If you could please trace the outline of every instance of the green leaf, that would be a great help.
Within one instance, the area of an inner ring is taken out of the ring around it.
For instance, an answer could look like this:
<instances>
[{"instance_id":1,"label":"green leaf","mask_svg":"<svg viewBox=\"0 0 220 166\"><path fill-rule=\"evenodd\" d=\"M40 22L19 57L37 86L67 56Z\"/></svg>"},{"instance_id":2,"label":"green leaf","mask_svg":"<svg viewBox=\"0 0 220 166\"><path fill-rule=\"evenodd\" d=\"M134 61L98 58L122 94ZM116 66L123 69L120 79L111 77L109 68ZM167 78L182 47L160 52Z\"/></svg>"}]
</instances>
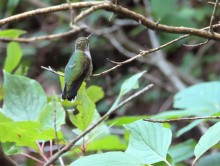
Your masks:
<instances>
[{"instance_id":1,"label":"green leaf","mask_svg":"<svg viewBox=\"0 0 220 166\"><path fill-rule=\"evenodd\" d=\"M201 83L190 87L182 91L175 95L174 100L174 107L178 109L183 109L188 110L186 109L194 110L192 109L197 110L197 114L200 115L210 115L216 112L220 111L220 82L210 82L206 83Z\"/></svg>"},{"instance_id":2,"label":"green leaf","mask_svg":"<svg viewBox=\"0 0 220 166\"><path fill-rule=\"evenodd\" d=\"M3 87L0 83L0 102L3 98Z\"/></svg>"},{"instance_id":3,"label":"green leaf","mask_svg":"<svg viewBox=\"0 0 220 166\"><path fill-rule=\"evenodd\" d=\"M90 86L87 90L87 94L91 100L95 103L102 99L104 96L104 92L102 88L98 86Z\"/></svg>"},{"instance_id":4,"label":"green leaf","mask_svg":"<svg viewBox=\"0 0 220 166\"><path fill-rule=\"evenodd\" d=\"M126 154L122 152L107 152L107 153L91 155L86 157L81 158L77 160L70 164L70 166L87 166L85 165L94 166L142 166L146 165L139 162L134 156L127 154Z\"/></svg>"},{"instance_id":5,"label":"green leaf","mask_svg":"<svg viewBox=\"0 0 220 166\"><path fill-rule=\"evenodd\" d=\"M39 122L31 121L25 121L21 122L16 122L0 123L0 142L4 142L2 143L9 142L15 142L17 146L27 146L36 149L38 149L36 142L38 140L43 140L45 141L53 139L55 137L54 135L54 131L53 129L47 130L43 130L41 125ZM61 140L62 137L62 134L59 132L58 131L58 136ZM7 132L7 136L6 134Z\"/></svg>"},{"instance_id":6,"label":"green leaf","mask_svg":"<svg viewBox=\"0 0 220 166\"><path fill-rule=\"evenodd\" d=\"M215 154L210 154L201 158L195 165L196 166L219 166L220 160L220 153L213 153Z\"/></svg>"},{"instance_id":7,"label":"green leaf","mask_svg":"<svg viewBox=\"0 0 220 166\"><path fill-rule=\"evenodd\" d=\"M193 112L182 110L184 111L177 110L173 110L175 111L168 111L162 112L158 114L151 116L151 118L164 119L171 119L184 117L194 115L194 114Z\"/></svg>"},{"instance_id":8,"label":"green leaf","mask_svg":"<svg viewBox=\"0 0 220 166\"><path fill-rule=\"evenodd\" d=\"M27 32L22 30L16 29L9 29L5 30L0 30L0 37L16 38L17 38L21 35L26 33Z\"/></svg>"},{"instance_id":9,"label":"green leaf","mask_svg":"<svg viewBox=\"0 0 220 166\"><path fill-rule=\"evenodd\" d=\"M169 147L171 143L171 139L172 135L171 130L163 127L162 124L148 122L142 121L144 120L140 120L133 123L124 126L128 131L129 129L130 135L129 144L127 149L125 153L129 154L132 156L134 156L144 163L151 164L158 162L163 161L167 163L166 157L168 150Z\"/></svg>"},{"instance_id":10,"label":"green leaf","mask_svg":"<svg viewBox=\"0 0 220 166\"><path fill-rule=\"evenodd\" d=\"M47 100L46 96L43 89L42 88L39 83L34 80L28 78L23 76L18 76L12 75L4 71L4 83L3 87L4 93L4 99L3 108L2 112L3 112L5 116L9 117L13 120L16 121L37 120L41 112L44 105L46 104Z\"/></svg>"},{"instance_id":11,"label":"green leaf","mask_svg":"<svg viewBox=\"0 0 220 166\"><path fill-rule=\"evenodd\" d=\"M64 88L64 81L65 77L59 76L61 87L63 90ZM65 74L60 72L59 72L61 74Z\"/></svg>"},{"instance_id":12,"label":"green leaf","mask_svg":"<svg viewBox=\"0 0 220 166\"><path fill-rule=\"evenodd\" d=\"M206 151L219 142L220 138L220 122L218 122L208 129L205 133L200 139L198 143L195 148L194 153L196 157L196 159L194 160L196 160L203 155Z\"/></svg>"},{"instance_id":13,"label":"green leaf","mask_svg":"<svg viewBox=\"0 0 220 166\"><path fill-rule=\"evenodd\" d=\"M112 124L115 126L120 126L118 127L125 125L123 124L128 124L134 122L138 120L147 118L149 116L120 116L122 117L115 118L107 121L107 124L111 125Z\"/></svg>"},{"instance_id":14,"label":"green leaf","mask_svg":"<svg viewBox=\"0 0 220 166\"><path fill-rule=\"evenodd\" d=\"M12 120L4 115L1 111L1 108L0 111L0 121L1 123L8 122L12 122Z\"/></svg>"},{"instance_id":15,"label":"green leaf","mask_svg":"<svg viewBox=\"0 0 220 166\"><path fill-rule=\"evenodd\" d=\"M128 79L124 81L121 87L120 94L119 96L122 96L126 94L130 91L134 89L138 89L139 87L138 79L147 71L143 71L143 72L138 73Z\"/></svg>"},{"instance_id":16,"label":"green leaf","mask_svg":"<svg viewBox=\"0 0 220 166\"><path fill-rule=\"evenodd\" d=\"M61 125L64 124L65 124L65 111L62 106L60 102L55 101L53 101L48 103L44 106L44 107L42 112L40 113L39 120L41 123L44 129L54 129L54 110L56 110L56 122L57 130L60 130ZM53 103L55 102L55 104Z\"/></svg>"},{"instance_id":17,"label":"green leaf","mask_svg":"<svg viewBox=\"0 0 220 166\"><path fill-rule=\"evenodd\" d=\"M139 88L138 79L147 71L143 71L143 72L138 73L124 81L121 87L121 89L118 97L110 109L109 112L115 109L119 103L122 97L129 92L134 89L135 89Z\"/></svg>"},{"instance_id":18,"label":"green leaf","mask_svg":"<svg viewBox=\"0 0 220 166\"><path fill-rule=\"evenodd\" d=\"M99 124L96 128L87 134L81 139L78 142L77 140L77 145L82 145L86 142L90 142L91 143L95 141L103 138L109 135L110 135L110 133L109 126L108 126L103 122L104 123ZM94 117L91 123L93 124L99 120L101 118L100 115L96 109L95 108ZM82 134L83 130L82 132L81 130L77 128L72 130L76 135L78 135Z\"/></svg>"},{"instance_id":19,"label":"green leaf","mask_svg":"<svg viewBox=\"0 0 220 166\"><path fill-rule=\"evenodd\" d=\"M176 132L176 137L179 137L190 130L195 127L203 121L204 120L196 120L194 121L182 128L178 130L177 134Z\"/></svg>"},{"instance_id":20,"label":"green leaf","mask_svg":"<svg viewBox=\"0 0 220 166\"><path fill-rule=\"evenodd\" d=\"M114 135L111 135L107 136L103 138L93 141L90 143L88 145L86 149L87 153L89 151L101 151L118 150L125 150L127 148L127 144L121 140L120 139L118 136Z\"/></svg>"},{"instance_id":21,"label":"green leaf","mask_svg":"<svg viewBox=\"0 0 220 166\"><path fill-rule=\"evenodd\" d=\"M5 154L7 155L20 154L22 150L21 151L21 147L18 147L14 144L16 143L7 142L5 143L1 143L1 146Z\"/></svg>"},{"instance_id":22,"label":"green leaf","mask_svg":"<svg viewBox=\"0 0 220 166\"><path fill-rule=\"evenodd\" d=\"M77 105L77 109L79 112L78 114L74 115L70 115L71 122L78 128L83 131L89 126L92 121L94 117L95 109L95 103L91 100L87 94L86 89L86 85L83 81L83 83L80 88L77 94L77 96L76 100L80 102L81 103Z\"/></svg>"},{"instance_id":23,"label":"green leaf","mask_svg":"<svg viewBox=\"0 0 220 166\"><path fill-rule=\"evenodd\" d=\"M8 0L7 5L7 9L9 9L10 16L11 14L12 16L14 11L18 5L20 0Z\"/></svg>"},{"instance_id":24,"label":"green leaf","mask_svg":"<svg viewBox=\"0 0 220 166\"><path fill-rule=\"evenodd\" d=\"M5 61L4 66L5 71L10 72L11 72L16 68L20 61L22 56L22 51L20 47L19 43L15 42L10 42L7 46L7 56Z\"/></svg>"},{"instance_id":25,"label":"green leaf","mask_svg":"<svg viewBox=\"0 0 220 166\"><path fill-rule=\"evenodd\" d=\"M175 6L176 2L173 0L166 0L166 3L161 4L161 0L154 0L152 1L151 2L151 6L153 14L157 16L158 19L162 19L166 16L169 15L173 15L173 11L174 13L176 9L176 4ZM171 9L173 10L170 10Z\"/></svg>"},{"instance_id":26,"label":"green leaf","mask_svg":"<svg viewBox=\"0 0 220 166\"><path fill-rule=\"evenodd\" d=\"M163 161L157 163L152 166L169 166L170 165L171 166L171 165L174 166L175 166L173 162L173 158L168 154L166 158L167 162L167 163ZM167 164L169 163L169 165Z\"/></svg>"},{"instance_id":27,"label":"green leaf","mask_svg":"<svg viewBox=\"0 0 220 166\"><path fill-rule=\"evenodd\" d=\"M193 152L194 148L196 144L196 141L192 139L190 139L186 141L170 147L169 152L169 153L172 157L175 163L186 160L190 158L194 155Z\"/></svg>"}]
</instances>

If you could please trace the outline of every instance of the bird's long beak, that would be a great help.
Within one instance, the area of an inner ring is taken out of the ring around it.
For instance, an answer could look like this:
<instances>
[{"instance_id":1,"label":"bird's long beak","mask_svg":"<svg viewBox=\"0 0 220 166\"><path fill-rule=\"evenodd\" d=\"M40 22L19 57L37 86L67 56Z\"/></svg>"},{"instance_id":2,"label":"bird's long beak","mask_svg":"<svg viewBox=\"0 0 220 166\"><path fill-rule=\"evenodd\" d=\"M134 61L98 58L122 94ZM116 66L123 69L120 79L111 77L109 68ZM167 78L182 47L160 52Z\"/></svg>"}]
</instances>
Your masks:
<instances>
[{"instance_id":1,"label":"bird's long beak","mask_svg":"<svg viewBox=\"0 0 220 166\"><path fill-rule=\"evenodd\" d=\"M94 33L90 34L87 38L88 40L93 34Z\"/></svg>"}]
</instances>

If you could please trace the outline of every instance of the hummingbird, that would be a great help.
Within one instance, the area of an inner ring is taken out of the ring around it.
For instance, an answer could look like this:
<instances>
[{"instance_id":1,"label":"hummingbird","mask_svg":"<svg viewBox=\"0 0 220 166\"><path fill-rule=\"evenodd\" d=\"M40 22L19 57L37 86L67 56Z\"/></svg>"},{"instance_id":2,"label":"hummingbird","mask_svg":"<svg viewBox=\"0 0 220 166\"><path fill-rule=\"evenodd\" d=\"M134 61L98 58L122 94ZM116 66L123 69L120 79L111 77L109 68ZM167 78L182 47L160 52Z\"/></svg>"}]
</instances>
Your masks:
<instances>
[{"instance_id":1,"label":"hummingbird","mask_svg":"<svg viewBox=\"0 0 220 166\"><path fill-rule=\"evenodd\" d=\"M81 85L84 80L89 80L92 73L93 68L91 56L89 48L89 38L91 35L87 36L89 37L81 37L76 40L75 45L75 50L68 62L65 68L65 82L64 89L62 93L62 99L66 99L70 101L76 98L77 92Z\"/></svg>"}]
</instances>

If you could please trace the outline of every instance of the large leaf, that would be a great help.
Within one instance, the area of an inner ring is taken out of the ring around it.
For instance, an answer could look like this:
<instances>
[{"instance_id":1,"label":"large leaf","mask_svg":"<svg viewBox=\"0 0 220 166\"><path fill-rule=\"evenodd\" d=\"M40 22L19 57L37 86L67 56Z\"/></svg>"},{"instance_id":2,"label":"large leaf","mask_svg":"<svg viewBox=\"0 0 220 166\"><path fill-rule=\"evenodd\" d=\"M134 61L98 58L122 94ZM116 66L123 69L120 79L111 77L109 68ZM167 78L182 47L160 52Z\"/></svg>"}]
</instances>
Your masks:
<instances>
[{"instance_id":1,"label":"large leaf","mask_svg":"<svg viewBox=\"0 0 220 166\"><path fill-rule=\"evenodd\" d=\"M79 113L75 115L71 115L70 113L70 118L73 124L78 128L83 131L89 126L92 121L94 117L95 109L95 103L91 100L87 94L86 89L86 85L87 84L83 83L80 88L77 94L77 99L75 99L81 103L77 105L77 109L79 112Z\"/></svg>"},{"instance_id":2,"label":"large leaf","mask_svg":"<svg viewBox=\"0 0 220 166\"><path fill-rule=\"evenodd\" d=\"M135 158L136 157L122 152L108 152L106 153L93 155L82 158L77 160L71 164L69 165L72 166L87 166L85 165L94 166L143 166L147 164L142 163Z\"/></svg>"},{"instance_id":3,"label":"large leaf","mask_svg":"<svg viewBox=\"0 0 220 166\"><path fill-rule=\"evenodd\" d=\"M21 151L21 147L16 146L16 144L11 142L7 142L5 143L1 143L1 146L5 154L7 155L20 154L22 150Z\"/></svg>"},{"instance_id":4,"label":"large leaf","mask_svg":"<svg viewBox=\"0 0 220 166\"><path fill-rule=\"evenodd\" d=\"M212 153L214 154L210 154L206 156L202 157L201 158L195 165L196 166L219 166L220 160L220 153Z\"/></svg>"},{"instance_id":5,"label":"large leaf","mask_svg":"<svg viewBox=\"0 0 220 166\"><path fill-rule=\"evenodd\" d=\"M42 88L39 83L38 83L34 80L21 76L15 76L8 73L4 71L4 83L3 87L4 93L4 99L3 108L2 112L7 116L11 118L12 120L17 121L37 120L39 115L42 110L43 106L46 104L47 100L46 96L43 89Z\"/></svg>"},{"instance_id":6,"label":"large leaf","mask_svg":"<svg viewBox=\"0 0 220 166\"><path fill-rule=\"evenodd\" d=\"M10 42L7 46L7 55L4 66L5 71L10 72L12 72L17 66L21 59L22 55L22 51L20 47L19 43L15 42Z\"/></svg>"},{"instance_id":7,"label":"large leaf","mask_svg":"<svg viewBox=\"0 0 220 166\"><path fill-rule=\"evenodd\" d=\"M90 86L87 90L87 94L91 100L95 103L97 102L104 97L104 92L102 88L98 86Z\"/></svg>"},{"instance_id":8,"label":"large leaf","mask_svg":"<svg viewBox=\"0 0 220 166\"><path fill-rule=\"evenodd\" d=\"M103 150L101 151L117 150L125 150L127 148L127 144L121 140L120 140L119 136L114 135L111 135L107 136L103 138L93 141L90 143L88 145L86 149L87 153L89 151L99 151Z\"/></svg>"},{"instance_id":9,"label":"large leaf","mask_svg":"<svg viewBox=\"0 0 220 166\"><path fill-rule=\"evenodd\" d=\"M129 129L130 135L129 144L127 149L125 153L129 154L133 156L134 156L144 163L149 164L151 164L162 161L167 162L166 157L168 151L169 145L170 147L172 134L170 130L170 129L165 128L161 125L163 124L147 122L140 120L133 123L124 126L128 131Z\"/></svg>"},{"instance_id":10,"label":"large leaf","mask_svg":"<svg viewBox=\"0 0 220 166\"><path fill-rule=\"evenodd\" d=\"M16 38L25 33L27 32L22 30L16 29L8 29L6 30L0 30L0 37L1 37Z\"/></svg>"},{"instance_id":11,"label":"large leaf","mask_svg":"<svg viewBox=\"0 0 220 166\"><path fill-rule=\"evenodd\" d=\"M107 126L104 122L100 124L99 124L96 128L87 134L81 139L78 141L77 141L76 145L82 146L81 145L85 144L85 142L93 142L97 140L99 140L109 135L110 135L110 133L109 126ZM95 123L101 118L100 115L96 109L95 108L94 116L92 121L91 124L94 124ZM77 128L72 130L76 135L78 135L82 134L83 131Z\"/></svg>"},{"instance_id":12,"label":"large leaf","mask_svg":"<svg viewBox=\"0 0 220 166\"><path fill-rule=\"evenodd\" d=\"M56 111L56 125L58 130L60 130L61 125L64 124L65 124L65 111L62 106L60 102L55 101L51 101L53 102L50 102L44 106L43 110L40 115L39 117L39 121L40 121L44 129L54 129L54 120L55 114L54 116L54 111Z\"/></svg>"},{"instance_id":13,"label":"large leaf","mask_svg":"<svg viewBox=\"0 0 220 166\"><path fill-rule=\"evenodd\" d=\"M2 111L0 108L0 121L1 123L8 122L12 122L12 120L4 115L1 111Z\"/></svg>"},{"instance_id":14,"label":"large leaf","mask_svg":"<svg viewBox=\"0 0 220 166\"><path fill-rule=\"evenodd\" d=\"M27 146L33 148L38 149L36 142L38 140L50 140L54 138L54 131L53 129L47 130L43 130L41 125L39 122L31 121L25 121L21 122L16 122L0 123L0 142L15 142L17 146ZM62 139L62 135L59 131L58 133L58 137Z\"/></svg>"},{"instance_id":15,"label":"large leaf","mask_svg":"<svg viewBox=\"0 0 220 166\"><path fill-rule=\"evenodd\" d=\"M136 121L141 119L145 119L149 117L147 116L123 116L119 117L116 118L112 119L111 119L106 122L106 123L110 125L114 124L112 125L120 127L123 126L124 124L128 124Z\"/></svg>"},{"instance_id":16,"label":"large leaf","mask_svg":"<svg viewBox=\"0 0 220 166\"><path fill-rule=\"evenodd\" d=\"M188 113L192 115L201 116L208 116L220 111L220 82L209 82L207 83L201 83L190 87L182 91L175 95L174 100L174 108L178 109L182 109L186 111L186 113ZM177 136L179 136L190 130L198 125L203 120L199 120L191 123L178 131Z\"/></svg>"},{"instance_id":17,"label":"large leaf","mask_svg":"<svg viewBox=\"0 0 220 166\"><path fill-rule=\"evenodd\" d=\"M168 148L171 142L171 137L172 135L170 130L164 127L160 124L153 123L142 121L144 120L140 120L133 123L124 126L130 131L130 138L128 147L125 152L111 152L100 154L91 155L77 160L72 163L71 166L80 166L89 165L94 166L108 166L112 165L117 166L124 166L122 165L131 166L141 166L155 163L160 161L164 161L166 163L170 165L166 159Z\"/></svg>"},{"instance_id":18,"label":"large leaf","mask_svg":"<svg viewBox=\"0 0 220 166\"><path fill-rule=\"evenodd\" d=\"M200 139L198 143L195 148L194 153L196 157L196 159L194 160L196 160L203 155L206 151L219 142L220 138L220 122L218 122L208 129L205 133Z\"/></svg>"},{"instance_id":19,"label":"large leaf","mask_svg":"<svg viewBox=\"0 0 220 166\"><path fill-rule=\"evenodd\" d=\"M220 111L220 82L210 82L206 83L203 83L196 85L190 87L182 91L175 95L174 100L174 107L178 109L182 109L189 110L187 109L193 110L197 110L199 116L200 115L210 115L216 112Z\"/></svg>"},{"instance_id":20,"label":"large leaf","mask_svg":"<svg viewBox=\"0 0 220 166\"><path fill-rule=\"evenodd\" d=\"M186 141L170 147L169 152L169 153L172 157L175 163L178 162L186 160L190 158L194 155L193 152L194 148L196 144L196 142L194 140L190 139Z\"/></svg>"},{"instance_id":21,"label":"large leaf","mask_svg":"<svg viewBox=\"0 0 220 166\"><path fill-rule=\"evenodd\" d=\"M119 103L122 97L129 92L134 89L135 89L139 88L138 79L147 71L144 71L136 74L124 81L121 87L121 89L118 97L110 109L109 112L115 109Z\"/></svg>"}]
</instances>

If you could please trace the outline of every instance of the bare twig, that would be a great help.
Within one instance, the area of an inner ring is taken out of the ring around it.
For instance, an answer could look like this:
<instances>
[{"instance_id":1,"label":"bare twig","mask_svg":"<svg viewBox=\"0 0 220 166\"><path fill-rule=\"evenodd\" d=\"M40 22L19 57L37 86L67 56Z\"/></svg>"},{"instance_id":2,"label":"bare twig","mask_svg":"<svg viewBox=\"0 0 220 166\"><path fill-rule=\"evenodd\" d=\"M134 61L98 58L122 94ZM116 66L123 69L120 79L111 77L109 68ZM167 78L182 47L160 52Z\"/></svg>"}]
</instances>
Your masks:
<instances>
[{"instance_id":1,"label":"bare twig","mask_svg":"<svg viewBox=\"0 0 220 166\"><path fill-rule=\"evenodd\" d=\"M7 42L15 41L16 42L26 43L39 41L44 40L52 40L54 39L63 37L76 33L86 29L85 27L78 27L77 29L77 27L67 32L65 32L57 34L43 36L39 37L27 38L10 38L0 37L0 41Z\"/></svg>"},{"instance_id":2,"label":"bare twig","mask_svg":"<svg viewBox=\"0 0 220 166\"><path fill-rule=\"evenodd\" d=\"M208 31L213 33L213 22L217 11L217 7L219 2L219 0L216 0L213 10L210 21L209 29L210 30Z\"/></svg>"},{"instance_id":3,"label":"bare twig","mask_svg":"<svg viewBox=\"0 0 220 166\"><path fill-rule=\"evenodd\" d=\"M207 40L201 43L193 44L183 44L183 46L190 47L198 47L202 46L206 44L210 41L208 38Z\"/></svg>"},{"instance_id":4,"label":"bare twig","mask_svg":"<svg viewBox=\"0 0 220 166\"><path fill-rule=\"evenodd\" d=\"M203 119L209 120L214 119L220 119L220 116L204 116L202 117L193 117L179 118L175 119L163 120L159 120L148 118L149 119L144 119L142 120L156 123L161 123L172 122L185 121L189 121Z\"/></svg>"},{"instance_id":5,"label":"bare twig","mask_svg":"<svg viewBox=\"0 0 220 166\"><path fill-rule=\"evenodd\" d=\"M44 166L48 166L58 159L61 155L71 149L71 147L75 145L75 143L85 136L87 134L101 123L106 119L113 113L115 112L120 108L138 96L142 94L148 90L152 87L153 87L153 84L149 84L148 86L132 95L120 103L116 108L111 111L109 111L103 116L95 123L89 127L80 135L75 138L68 144L64 147L51 158Z\"/></svg>"},{"instance_id":6,"label":"bare twig","mask_svg":"<svg viewBox=\"0 0 220 166\"><path fill-rule=\"evenodd\" d=\"M171 41L167 43L156 48L150 49L146 51L143 51L129 59L122 62L121 62L113 67L109 69L104 71L97 74L93 74L93 76L98 76L103 75L116 69L123 65L131 62L137 59L138 58L154 52L166 47L176 42L185 38L189 36L190 35L184 35Z\"/></svg>"},{"instance_id":7,"label":"bare twig","mask_svg":"<svg viewBox=\"0 0 220 166\"><path fill-rule=\"evenodd\" d=\"M209 4L215 5L217 4L214 2L206 2ZM218 4L216 5L220 5L220 4Z\"/></svg>"},{"instance_id":8,"label":"bare twig","mask_svg":"<svg viewBox=\"0 0 220 166\"><path fill-rule=\"evenodd\" d=\"M62 77L65 77L65 75L60 73L61 72L58 72L53 69L49 66L47 67L49 68L42 66L40 67L42 68L53 73L58 75Z\"/></svg>"},{"instance_id":9,"label":"bare twig","mask_svg":"<svg viewBox=\"0 0 220 166\"><path fill-rule=\"evenodd\" d=\"M114 12L118 14L121 14L127 17L135 20L148 28L152 29L153 30L158 30L170 33L183 34L189 34L209 39L220 40L220 34L216 33L212 33L207 31L201 30L195 29L197 28L179 27L169 26L161 24L156 23L152 21L151 21L142 15L125 8L119 5L115 5L111 3L107 2L79 2L75 3L71 3L72 8L82 8L94 6L98 6L91 11L91 9L90 8L90 12L92 12L99 9L102 9ZM29 17L36 15L54 12L61 11L69 9L69 3L50 7L48 7L34 10L15 15L5 18L0 20L0 25L2 25ZM83 18L82 16L81 19Z\"/></svg>"},{"instance_id":10,"label":"bare twig","mask_svg":"<svg viewBox=\"0 0 220 166\"><path fill-rule=\"evenodd\" d=\"M210 19L209 30L207 30L211 33L214 33L213 28L213 22L217 11L217 7L219 3L219 0L216 0L216 1L214 5L213 11ZM198 47L206 44L211 40L209 39L208 39L204 42L192 45L188 45L184 44L184 46L191 47Z\"/></svg>"},{"instance_id":11,"label":"bare twig","mask_svg":"<svg viewBox=\"0 0 220 166\"><path fill-rule=\"evenodd\" d=\"M122 62L118 62L119 64L114 66L111 68L102 72L95 74L92 75L94 76L98 76L106 74L118 68L123 65L131 62L135 60L136 60L136 59L149 54L155 52L172 44L186 38L190 36L190 34L186 34L186 35L181 36L167 43L156 48L153 48L146 51L142 51L138 54L127 60ZM220 25L220 24L215 24L217 25L213 25L213 28L219 27ZM205 30L209 28L210 27L207 27L203 28L203 30Z\"/></svg>"},{"instance_id":12,"label":"bare twig","mask_svg":"<svg viewBox=\"0 0 220 166\"><path fill-rule=\"evenodd\" d=\"M107 57L107 61L108 61L114 64L119 64L120 62L119 63L115 61L111 60L108 58Z\"/></svg>"}]
</instances>

